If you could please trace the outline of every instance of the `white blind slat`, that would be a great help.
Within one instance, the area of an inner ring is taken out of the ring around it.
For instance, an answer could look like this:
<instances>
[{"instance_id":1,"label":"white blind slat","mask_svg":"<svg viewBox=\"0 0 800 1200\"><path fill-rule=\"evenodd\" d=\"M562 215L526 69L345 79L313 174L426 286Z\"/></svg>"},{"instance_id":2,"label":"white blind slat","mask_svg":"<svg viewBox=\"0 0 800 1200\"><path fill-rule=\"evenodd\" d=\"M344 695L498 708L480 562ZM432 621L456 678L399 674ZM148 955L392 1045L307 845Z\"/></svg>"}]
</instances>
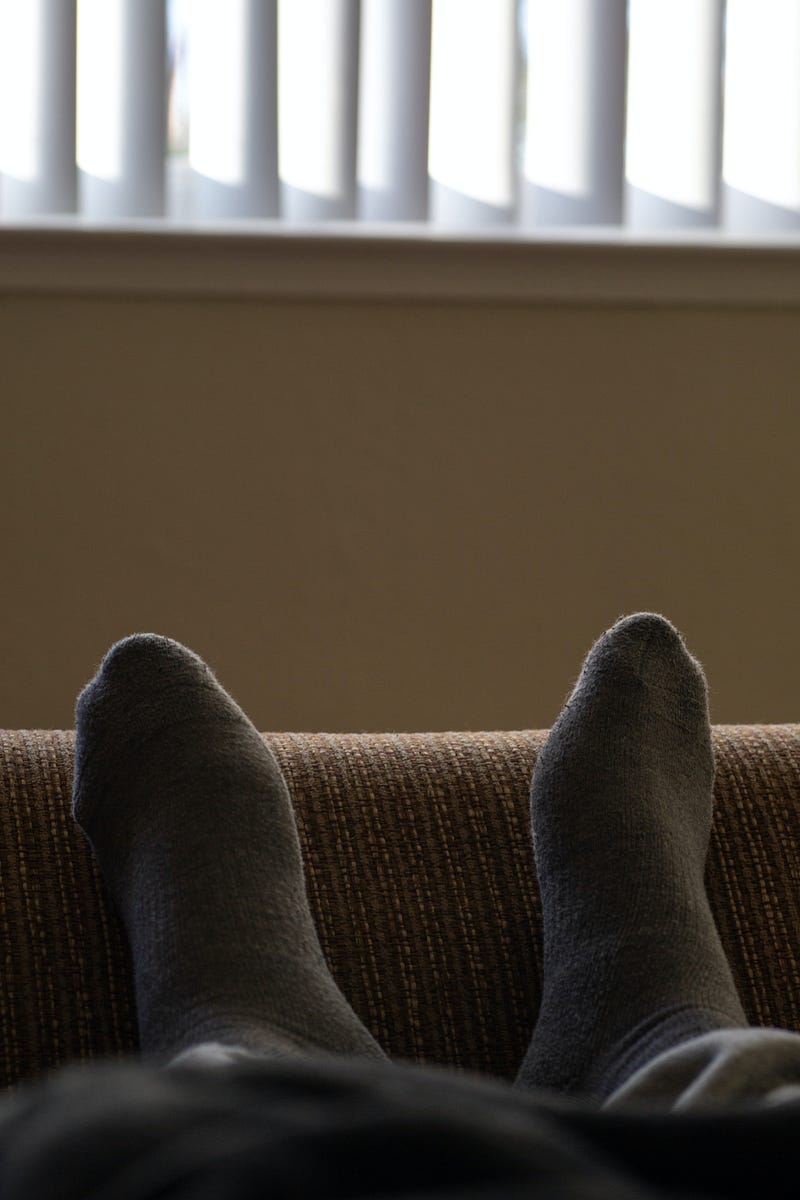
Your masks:
<instances>
[{"instance_id":1,"label":"white blind slat","mask_svg":"<svg viewBox=\"0 0 800 1200\"><path fill-rule=\"evenodd\" d=\"M516 185L514 161L514 114L516 75L516 3L512 0L434 0L432 28L429 172L431 179L431 218L440 225L459 227L508 224L516 213Z\"/></svg>"},{"instance_id":2,"label":"white blind slat","mask_svg":"<svg viewBox=\"0 0 800 1200\"><path fill-rule=\"evenodd\" d=\"M428 213L428 124L430 80L431 0L362 0L359 93L358 159L359 216L367 220L426 220Z\"/></svg>"},{"instance_id":3,"label":"white blind slat","mask_svg":"<svg viewBox=\"0 0 800 1200\"><path fill-rule=\"evenodd\" d=\"M721 154L721 68L723 25L723 0L631 0L628 93L628 126L626 164L628 224L645 228L716 225L719 213L719 178Z\"/></svg>"},{"instance_id":4,"label":"white blind slat","mask_svg":"<svg viewBox=\"0 0 800 1200\"><path fill-rule=\"evenodd\" d=\"M354 217L356 205L356 138L359 8L357 0L280 0L278 10L279 82L279 164L282 215L297 222Z\"/></svg>"},{"instance_id":5,"label":"white blind slat","mask_svg":"<svg viewBox=\"0 0 800 1200\"><path fill-rule=\"evenodd\" d=\"M165 0L78 0L77 158L80 169L81 209L88 216L99 219L162 215L164 211L166 112L166 33Z\"/></svg>"},{"instance_id":6,"label":"white blind slat","mask_svg":"<svg viewBox=\"0 0 800 1200\"><path fill-rule=\"evenodd\" d=\"M226 0L224 7L216 0L193 0L189 12L189 162L193 174L190 182L193 215L211 218L277 216L279 212L277 156L277 0Z\"/></svg>"},{"instance_id":7,"label":"white blind slat","mask_svg":"<svg viewBox=\"0 0 800 1200\"><path fill-rule=\"evenodd\" d=\"M794 229L800 226L800 0L761 0L728 0L726 48L723 189L724 224L732 230Z\"/></svg>"},{"instance_id":8,"label":"white blind slat","mask_svg":"<svg viewBox=\"0 0 800 1200\"><path fill-rule=\"evenodd\" d=\"M76 13L75 0L0 0L0 171L2 175L2 213L8 217L74 212L77 201L77 174L75 160L75 93Z\"/></svg>"},{"instance_id":9,"label":"white blind slat","mask_svg":"<svg viewBox=\"0 0 800 1200\"><path fill-rule=\"evenodd\" d=\"M622 222L624 161L626 40L626 0L527 0L527 91L524 178L524 220L529 225L618 223Z\"/></svg>"}]
</instances>

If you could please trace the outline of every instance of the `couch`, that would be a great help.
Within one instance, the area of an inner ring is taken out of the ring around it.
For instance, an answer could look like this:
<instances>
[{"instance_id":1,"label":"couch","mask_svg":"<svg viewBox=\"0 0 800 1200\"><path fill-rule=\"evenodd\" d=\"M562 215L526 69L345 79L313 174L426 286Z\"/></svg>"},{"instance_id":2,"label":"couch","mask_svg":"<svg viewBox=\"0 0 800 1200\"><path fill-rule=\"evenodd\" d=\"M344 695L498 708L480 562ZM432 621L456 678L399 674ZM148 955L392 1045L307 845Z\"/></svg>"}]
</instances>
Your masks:
<instances>
[{"instance_id":1,"label":"couch","mask_svg":"<svg viewBox=\"0 0 800 1200\"><path fill-rule=\"evenodd\" d=\"M541 917L528 817L529 776L547 731L362 734L265 733L293 794L305 863L309 899L331 970L362 1019L390 1056L512 1079L523 1056L536 1015L541 983ZM8 1091L65 1063L126 1056L138 1048L129 946L89 847L70 814L74 732L17 729L0 732L0 1085ZM800 725L714 726L715 815L706 875L712 905L750 1023L800 1030Z\"/></svg>"}]
</instances>

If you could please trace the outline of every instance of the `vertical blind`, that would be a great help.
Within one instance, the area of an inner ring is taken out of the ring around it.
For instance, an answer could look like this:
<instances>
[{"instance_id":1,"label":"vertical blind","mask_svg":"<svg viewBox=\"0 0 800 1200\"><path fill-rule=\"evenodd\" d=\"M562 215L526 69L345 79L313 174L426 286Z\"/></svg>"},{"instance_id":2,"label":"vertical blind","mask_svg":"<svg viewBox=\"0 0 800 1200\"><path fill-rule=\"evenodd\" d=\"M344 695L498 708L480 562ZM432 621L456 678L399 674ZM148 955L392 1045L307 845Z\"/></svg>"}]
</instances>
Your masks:
<instances>
[{"instance_id":1,"label":"vertical blind","mask_svg":"<svg viewBox=\"0 0 800 1200\"><path fill-rule=\"evenodd\" d=\"M717 228L752 232L800 228L800 0L0 0L0 217L6 221L73 213L92 222L143 217L182 221L268 217L291 225L318 221L423 222L443 229L519 229L600 225L647 229Z\"/></svg>"}]
</instances>

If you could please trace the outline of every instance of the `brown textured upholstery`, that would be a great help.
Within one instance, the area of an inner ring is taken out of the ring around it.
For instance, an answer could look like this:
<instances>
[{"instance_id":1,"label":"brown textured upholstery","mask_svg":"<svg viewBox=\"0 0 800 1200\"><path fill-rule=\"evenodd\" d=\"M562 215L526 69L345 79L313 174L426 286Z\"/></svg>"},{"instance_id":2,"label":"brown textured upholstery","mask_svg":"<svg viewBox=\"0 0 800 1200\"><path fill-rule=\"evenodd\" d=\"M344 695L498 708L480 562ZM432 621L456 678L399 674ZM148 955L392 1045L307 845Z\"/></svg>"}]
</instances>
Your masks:
<instances>
[{"instance_id":1,"label":"brown textured upholstery","mask_svg":"<svg viewBox=\"0 0 800 1200\"><path fill-rule=\"evenodd\" d=\"M306 864L310 900L330 966L354 1007L391 1056L512 1077L523 1054L537 1010L540 980L540 912L528 822L528 780L545 732L373 735L267 734L293 792ZM130 957L126 941L86 842L69 815L74 736L71 731L0 731L0 1086L8 1087L65 1062L129 1053L137 1046ZM712 904L751 1023L800 1029L800 725L714 727L717 767L715 825L707 872Z\"/></svg>"}]
</instances>

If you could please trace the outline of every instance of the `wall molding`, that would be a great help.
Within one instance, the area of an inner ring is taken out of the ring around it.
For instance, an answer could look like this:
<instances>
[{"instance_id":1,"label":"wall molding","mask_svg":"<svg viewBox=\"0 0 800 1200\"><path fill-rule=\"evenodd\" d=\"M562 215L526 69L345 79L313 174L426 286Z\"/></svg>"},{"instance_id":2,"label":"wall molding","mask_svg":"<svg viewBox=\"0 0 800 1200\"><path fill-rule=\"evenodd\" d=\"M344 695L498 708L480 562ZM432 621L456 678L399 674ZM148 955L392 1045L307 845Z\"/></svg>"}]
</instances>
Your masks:
<instances>
[{"instance_id":1,"label":"wall molding","mask_svg":"<svg viewBox=\"0 0 800 1200\"><path fill-rule=\"evenodd\" d=\"M413 226L369 226L351 223L288 229L281 221L237 222L229 226L177 225L173 222L141 220L106 226L88 225L78 217L26 224L0 223L0 295L148 296L258 298L289 300L348 300L598 305L759 306L800 307L800 236L766 235L751 240L716 232L645 235L618 229L549 230L544 234L497 231L474 236Z\"/></svg>"}]
</instances>

